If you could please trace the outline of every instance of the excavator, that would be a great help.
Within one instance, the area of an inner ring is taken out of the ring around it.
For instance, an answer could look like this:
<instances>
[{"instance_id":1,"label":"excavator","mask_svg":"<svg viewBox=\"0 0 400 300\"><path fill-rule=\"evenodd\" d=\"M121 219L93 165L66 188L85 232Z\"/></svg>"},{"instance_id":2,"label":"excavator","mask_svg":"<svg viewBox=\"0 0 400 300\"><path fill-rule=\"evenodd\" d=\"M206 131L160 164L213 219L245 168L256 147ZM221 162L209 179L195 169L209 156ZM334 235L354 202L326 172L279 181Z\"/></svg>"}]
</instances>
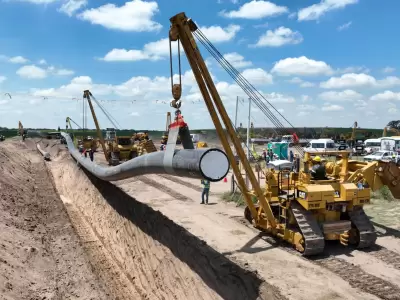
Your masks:
<instances>
[{"instance_id":1,"label":"excavator","mask_svg":"<svg viewBox=\"0 0 400 300\"><path fill-rule=\"evenodd\" d=\"M267 100L230 64L201 31L194 22L182 12L170 18L171 24L169 34L171 62L172 56L171 43L178 42L178 57L180 56L179 45L182 45L205 103L225 152L228 157L235 177L247 205L244 211L245 218L255 227L289 243L305 256L320 254L325 250L325 241L330 240L339 241L343 246L353 245L359 248L366 248L375 244L377 236L373 226L363 210L363 206L371 201L371 192L387 184L395 198L400 198L400 171L396 164L389 162L375 162L369 163L349 160L350 151L343 150L329 151L329 155L336 155L338 161L326 163L326 174L323 180L312 178L312 166L320 153L308 153L298 146L303 158L303 165L300 169L300 159L296 160L294 171L284 171L272 169L265 169L265 190L262 189L247 158L235 128L229 117L196 42L195 37L225 69L230 71L231 76L259 108L263 108L278 129L284 129L280 120L272 114L273 110L291 125L272 105L266 106ZM233 151L236 152L251 185L247 185L236 162ZM180 100L181 84L172 84L172 93L175 102ZM234 145L232 150L230 141Z\"/></svg>"},{"instance_id":2,"label":"excavator","mask_svg":"<svg viewBox=\"0 0 400 300\"><path fill-rule=\"evenodd\" d=\"M25 130L21 122L19 120L19 125L18 136L19 134L22 138L22 140L25 140L26 138L27 132L26 128Z\"/></svg>"}]
</instances>

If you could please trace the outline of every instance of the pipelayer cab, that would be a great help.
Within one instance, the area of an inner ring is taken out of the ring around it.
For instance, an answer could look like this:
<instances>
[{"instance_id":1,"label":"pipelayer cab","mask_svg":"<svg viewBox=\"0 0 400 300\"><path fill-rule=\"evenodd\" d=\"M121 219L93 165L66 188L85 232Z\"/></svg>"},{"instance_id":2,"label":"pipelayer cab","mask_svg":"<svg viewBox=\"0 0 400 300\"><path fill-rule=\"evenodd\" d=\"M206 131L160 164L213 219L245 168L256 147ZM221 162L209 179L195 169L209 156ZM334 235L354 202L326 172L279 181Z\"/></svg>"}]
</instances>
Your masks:
<instances>
[{"instance_id":1,"label":"pipelayer cab","mask_svg":"<svg viewBox=\"0 0 400 300\"><path fill-rule=\"evenodd\" d=\"M281 135L288 134L280 120L284 120L293 128L289 121L227 61L205 36L193 21L182 12L170 18L171 26L169 34L170 42L178 41L178 58L180 54L179 44L182 45L223 147L228 157L239 187L246 201L245 217L257 228L267 232L287 242L304 255L315 255L324 251L326 240L337 240L344 245L353 245L359 248L365 248L374 245L377 237L373 226L364 212L363 205L370 202L371 192L387 184L394 197L400 198L400 170L394 163L377 162L367 163L349 160L350 152L342 151L331 152L322 154L341 157L336 163L326 163L327 174L325 180L312 180L310 171L312 158L310 153L304 153L302 148L295 144L295 148L304 155L304 166L300 171L300 159L297 159L297 172L266 170L266 179L265 192L261 189L242 147L237 133L226 111L196 42L194 36L226 70L260 110L269 118ZM229 137L253 189L247 186L236 162L228 138ZM175 102L180 98L181 84L171 83ZM257 204L253 203L255 197ZM227 133L225 134L223 124Z\"/></svg>"}]
</instances>

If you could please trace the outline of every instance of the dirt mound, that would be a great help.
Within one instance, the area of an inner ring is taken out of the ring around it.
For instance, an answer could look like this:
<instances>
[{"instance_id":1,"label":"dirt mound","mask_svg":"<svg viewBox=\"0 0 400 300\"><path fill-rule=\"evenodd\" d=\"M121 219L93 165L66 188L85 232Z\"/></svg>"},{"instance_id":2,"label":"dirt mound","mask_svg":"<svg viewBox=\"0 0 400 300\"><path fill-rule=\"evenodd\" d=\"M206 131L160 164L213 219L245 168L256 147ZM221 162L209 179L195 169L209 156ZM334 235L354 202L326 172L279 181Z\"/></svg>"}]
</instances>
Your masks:
<instances>
[{"instance_id":1,"label":"dirt mound","mask_svg":"<svg viewBox=\"0 0 400 300\"><path fill-rule=\"evenodd\" d=\"M74 161L71 159L51 164L52 170L59 193L67 197L79 210L91 224L123 272L129 276L131 283L141 298L150 299L284 299L273 287L263 281L252 271L243 269L210 247L204 242L192 235L183 228L150 207L133 199L114 185L97 179L78 169Z\"/></svg>"},{"instance_id":2,"label":"dirt mound","mask_svg":"<svg viewBox=\"0 0 400 300\"><path fill-rule=\"evenodd\" d=\"M28 147L21 147L22 141L14 141L0 144L0 279L0 288L2 299L90 299L108 299L91 271L90 266L80 245L77 237L71 226L63 205L55 191L43 160L36 151L31 151L34 141L28 141Z\"/></svg>"}]
</instances>

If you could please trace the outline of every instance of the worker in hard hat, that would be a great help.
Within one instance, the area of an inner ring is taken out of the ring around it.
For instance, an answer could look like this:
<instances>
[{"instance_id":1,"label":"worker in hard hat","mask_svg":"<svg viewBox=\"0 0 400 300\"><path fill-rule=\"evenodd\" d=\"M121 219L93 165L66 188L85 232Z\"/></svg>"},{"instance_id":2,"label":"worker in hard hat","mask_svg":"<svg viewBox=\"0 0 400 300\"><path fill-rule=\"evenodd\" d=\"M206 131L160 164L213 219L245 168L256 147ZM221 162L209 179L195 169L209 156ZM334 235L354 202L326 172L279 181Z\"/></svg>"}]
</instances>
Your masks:
<instances>
[{"instance_id":1,"label":"worker in hard hat","mask_svg":"<svg viewBox=\"0 0 400 300\"><path fill-rule=\"evenodd\" d=\"M311 175L314 180L325 180L326 178L326 170L325 166L321 163L321 159L320 156L315 156L312 162L313 164L313 166L311 170Z\"/></svg>"}]
</instances>

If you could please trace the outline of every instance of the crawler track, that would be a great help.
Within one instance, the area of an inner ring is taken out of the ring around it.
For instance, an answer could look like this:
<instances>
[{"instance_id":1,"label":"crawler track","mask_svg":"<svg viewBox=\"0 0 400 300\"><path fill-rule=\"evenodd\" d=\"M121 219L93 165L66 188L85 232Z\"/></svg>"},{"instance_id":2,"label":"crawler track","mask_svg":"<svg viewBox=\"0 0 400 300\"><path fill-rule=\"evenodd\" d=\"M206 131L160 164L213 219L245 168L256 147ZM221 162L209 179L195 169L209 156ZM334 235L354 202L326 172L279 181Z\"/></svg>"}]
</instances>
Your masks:
<instances>
[{"instance_id":1,"label":"crawler track","mask_svg":"<svg viewBox=\"0 0 400 300\"><path fill-rule=\"evenodd\" d=\"M295 218L303 236L305 243L305 247L303 255L307 256L310 255L315 255L323 252L325 244L324 237L318 225L310 211L303 209L298 203L292 202L291 206L292 208L292 212Z\"/></svg>"},{"instance_id":2,"label":"crawler track","mask_svg":"<svg viewBox=\"0 0 400 300\"><path fill-rule=\"evenodd\" d=\"M385 280L366 272L359 267L352 264L342 259L333 256L323 257L315 257L309 258L305 257L299 252L292 248L282 245L281 249L286 251L303 259L325 268L336 274L349 283L352 287L357 288L385 300L400 300L400 288ZM400 255L396 254L394 257L392 251L383 248L374 255L374 256L391 265L393 261L395 261L397 268L400 263ZM266 234L264 240L272 244L282 244L282 241ZM238 222L254 230L256 230L242 217L232 217Z\"/></svg>"},{"instance_id":3,"label":"crawler track","mask_svg":"<svg viewBox=\"0 0 400 300\"><path fill-rule=\"evenodd\" d=\"M377 237L377 235L374 228L372 224L369 220L364 211L362 207L356 209L349 213L350 219L355 226L359 232L359 237L360 239L357 248L361 248L360 249L369 247L375 244Z\"/></svg>"}]
</instances>

